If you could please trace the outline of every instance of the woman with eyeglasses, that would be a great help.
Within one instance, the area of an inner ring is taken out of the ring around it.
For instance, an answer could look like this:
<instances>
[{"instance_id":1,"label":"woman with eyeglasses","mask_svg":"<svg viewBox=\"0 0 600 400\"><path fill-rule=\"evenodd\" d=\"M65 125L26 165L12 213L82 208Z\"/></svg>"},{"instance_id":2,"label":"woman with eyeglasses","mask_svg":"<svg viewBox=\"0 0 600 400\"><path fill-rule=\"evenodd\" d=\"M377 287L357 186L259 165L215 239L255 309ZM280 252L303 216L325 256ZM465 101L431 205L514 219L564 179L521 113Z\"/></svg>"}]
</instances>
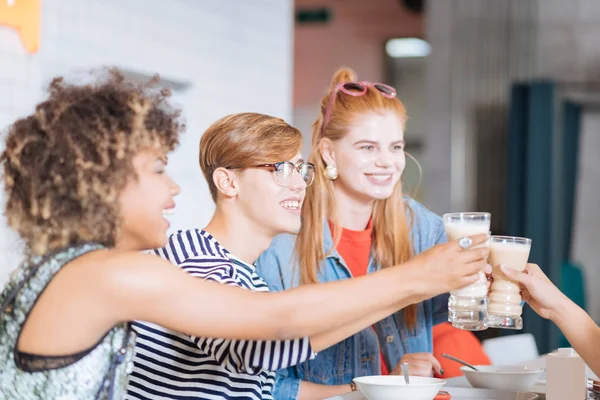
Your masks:
<instances>
[{"instance_id":1,"label":"woman with eyeglasses","mask_svg":"<svg viewBox=\"0 0 600 400\"><path fill-rule=\"evenodd\" d=\"M298 235L279 235L257 262L259 272L271 289L277 291L319 282L331 282L364 276L409 261L416 255L447 241L442 220L419 203L403 195L401 180L406 161L404 130L407 117L403 104L397 97L395 89L385 84L358 81L351 70L343 68L335 73L329 92L322 100L320 113L313 126L311 155L308 160L316 166L314 184L308 188L302 212L303 222ZM274 393L279 400L326 398L351 390L352 379L358 376L401 373L400 364L407 361L410 374L429 376L434 372L442 373L439 362L432 355L432 326L447 320L447 295L443 295L409 306L398 312L383 315L371 325L340 343L320 352L314 359L278 372ZM431 274L421 284L431 284L438 278ZM356 292L356 297L365 298L365 293Z\"/></svg>"},{"instance_id":2,"label":"woman with eyeglasses","mask_svg":"<svg viewBox=\"0 0 600 400\"><path fill-rule=\"evenodd\" d=\"M166 247L155 250L156 254L178 266L192 276L214 282L265 293L268 288L253 264L275 236L282 233L295 233L301 228L300 212L306 190L314 181L315 165L304 161L299 151L302 144L302 134L279 118L253 113L242 113L227 116L214 123L203 135L200 144L200 164L216 206L214 216L205 228L180 232L170 237ZM129 380L128 399L174 398L216 398L271 399L276 370L289 367L314 357L315 352L323 350L375 321L368 313L359 318L355 305L361 301L357 299L349 302L332 293L330 298L323 303L323 308L342 301L347 306L335 319L354 315L358 321L332 327L332 320L322 320L322 330L300 339L283 341L265 341L231 340L179 333L148 322L138 322L133 325L137 333L136 353L133 372ZM378 290L390 290L401 296L396 287L381 285ZM405 284L414 280L407 265ZM386 313L395 311L400 305L395 305ZM348 295L356 294L348 287ZM213 307L208 303L197 307ZM375 314L378 307L370 307Z\"/></svg>"}]
</instances>

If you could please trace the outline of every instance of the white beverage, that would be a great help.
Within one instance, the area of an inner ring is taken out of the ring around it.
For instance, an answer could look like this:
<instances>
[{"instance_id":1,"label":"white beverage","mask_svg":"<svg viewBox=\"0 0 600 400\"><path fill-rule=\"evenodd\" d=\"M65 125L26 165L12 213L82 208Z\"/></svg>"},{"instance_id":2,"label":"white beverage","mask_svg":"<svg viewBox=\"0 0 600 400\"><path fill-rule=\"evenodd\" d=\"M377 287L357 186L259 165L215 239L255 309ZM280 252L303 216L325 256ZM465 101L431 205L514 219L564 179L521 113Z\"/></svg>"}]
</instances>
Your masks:
<instances>
[{"instance_id":1,"label":"white beverage","mask_svg":"<svg viewBox=\"0 0 600 400\"><path fill-rule=\"evenodd\" d=\"M478 281L465 287L450 292L448 307L449 313L449 321L457 328L468 330L482 330L487 329L487 278L484 272L480 272ZM465 237L474 236L480 234L487 234L490 229L490 213L455 213L453 214L445 214L443 219L446 233L449 241L455 241ZM489 246L489 241L478 246L477 247Z\"/></svg>"},{"instance_id":2,"label":"white beverage","mask_svg":"<svg viewBox=\"0 0 600 400\"><path fill-rule=\"evenodd\" d=\"M445 221L445 230L449 241L458 240L464 237L468 237L480 234L485 234L489 232L490 228L490 220L484 221L476 221L461 220L457 221ZM451 292L451 294L461 297L465 296L476 297L483 297L487 295L487 276L482 272L480 272L480 279L475 283L463 288ZM489 241L479 246L474 246L472 248L489 246Z\"/></svg>"},{"instance_id":3,"label":"white beverage","mask_svg":"<svg viewBox=\"0 0 600 400\"><path fill-rule=\"evenodd\" d=\"M457 221L445 221L444 224L445 230L449 241L458 240L464 237L468 237L480 234L484 234L490 232L490 225L491 221L476 221L461 220Z\"/></svg>"},{"instance_id":4,"label":"white beverage","mask_svg":"<svg viewBox=\"0 0 600 400\"><path fill-rule=\"evenodd\" d=\"M520 288L517 283L509 281L500 269L500 265L504 265L507 267L521 272L525 270L530 252L531 243L530 239L509 237L493 236L491 240L489 260L493 268L494 283L491 288L491 292L489 296L488 313L493 326L517 329L521 329L522 325L522 312Z\"/></svg>"}]
</instances>

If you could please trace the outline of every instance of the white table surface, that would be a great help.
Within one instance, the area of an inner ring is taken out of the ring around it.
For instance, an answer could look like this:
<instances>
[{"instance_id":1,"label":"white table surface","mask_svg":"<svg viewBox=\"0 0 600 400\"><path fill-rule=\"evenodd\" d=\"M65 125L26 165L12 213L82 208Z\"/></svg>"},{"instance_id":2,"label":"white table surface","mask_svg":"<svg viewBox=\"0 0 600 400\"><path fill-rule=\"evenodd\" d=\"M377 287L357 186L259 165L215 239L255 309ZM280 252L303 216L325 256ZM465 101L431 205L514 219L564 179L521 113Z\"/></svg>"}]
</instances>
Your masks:
<instances>
[{"instance_id":1,"label":"white table surface","mask_svg":"<svg viewBox=\"0 0 600 400\"><path fill-rule=\"evenodd\" d=\"M450 393L453 400L465 400L469 399L490 400L523 400L528 398L527 394L532 394L534 393L538 395L538 400L545 400L545 394L546 390L545 383L545 372L532 388L526 393L520 395L511 391L503 391L484 389L474 389L468 382L464 376L448 379L442 390ZM538 358L527 362L521 363L518 365L534 368L546 369L546 355L543 355ZM359 391L341 396L334 397L326 400L367 400ZM588 368L588 378L599 379L591 372Z\"/></svg>"},{"instance_id":2,"label":"white table surface","mask_svg":"<svg viewBox=\"0 0 600 400\"><path fill-rule=\"evenodd\" d=\"M534 400L543 400L545 396L532 393L531 392L518 394L510 391L502 391L486 389L463 388L459 387L450 387L444 386L443 390L451 394L451 400ZM337 396L325 400L367 400L360 392L353 392L342 396Z\"/></svg>"}]
</instances>

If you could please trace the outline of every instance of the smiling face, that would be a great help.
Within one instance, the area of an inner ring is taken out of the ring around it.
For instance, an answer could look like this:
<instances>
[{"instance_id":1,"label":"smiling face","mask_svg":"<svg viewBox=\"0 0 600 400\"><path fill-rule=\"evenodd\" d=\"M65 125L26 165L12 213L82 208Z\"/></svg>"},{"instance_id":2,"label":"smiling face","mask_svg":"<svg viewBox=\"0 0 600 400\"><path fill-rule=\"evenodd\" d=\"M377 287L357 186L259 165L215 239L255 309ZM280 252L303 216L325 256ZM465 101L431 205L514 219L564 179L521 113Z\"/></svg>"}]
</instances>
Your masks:
<instances>
[{"instance_id":1,"label":"smiling face","mask_svg":"<svg viewBox=\"0 0 600 400\"><path fill-rule=\"evenodd\" d=\"M248 168L238 175L237 179L239 187L238 203L246 217L253 221L254 225L258 227L272 237L282 233L296 233L300 230L301 221L300 214L306 191L307 185L298 172L294 170L287 186L280 185L285 183L283 177L279 176L279 183L276 182L276 172L271 168ZM297 166L304 162L302 155L298 154L288 161Z\"/></svg>"},{"instance_id":2,"label":"smiling face","mask_svg":"<svg viewBox=\"0 0 600 400\"><path fill-rule=\"evenodd\" d=\"M346 135L335 141L324 141L321 149L321 153L327 165L335 165L338 170L338 178L333 182L336 192L362 203L385 199L391 196L395 186L400 179L405 166L404 139L404 122L393 112L389 111L382 114L369 113L361 115L355 118Z\"/></svg>"},{"instance_id":3,"label":"smiling face","mask_svg":"<svg viewBox=\"0 0 600 400\"><path fill-rule=\"evenodd\" d=\"M180 188L167 174L165 170L166 164L166 156L158 151L142 151L133 158L132 163L137 175L137 179L131 179L119 197L122 222L116 247L129 250L141 250L161 247L166 244L166 234L169 224L164 215L170 213L175 206L173 197L180 192Z\"/></svg>"}]
</instances>

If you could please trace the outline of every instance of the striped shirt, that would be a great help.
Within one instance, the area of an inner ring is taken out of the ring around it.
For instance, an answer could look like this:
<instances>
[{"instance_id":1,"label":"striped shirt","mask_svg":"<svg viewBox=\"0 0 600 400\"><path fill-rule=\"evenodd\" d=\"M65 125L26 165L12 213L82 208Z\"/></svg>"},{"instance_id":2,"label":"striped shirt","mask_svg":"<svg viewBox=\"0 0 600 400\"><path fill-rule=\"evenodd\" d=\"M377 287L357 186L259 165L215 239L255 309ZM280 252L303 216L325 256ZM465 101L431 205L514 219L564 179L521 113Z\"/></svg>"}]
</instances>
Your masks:
<instances>
[{"instance_id":1,"label":"striped shirt","mask_svg":"<svg viewBox=\"0 0 600 400\"><path fill-rule=\"evenodd\" d=\"M273 399L272 394L276 370L296 365L314 357L308 338L282 341L249 341L216 339L191 336L173 331L148 322L134 322L134 328L137 332L136 351L133 371L129 378L127 399L257 399ZM180 231L170 237L166 247L154 250L156 254L174 263L191 275L212 281L256 291L264 292L269 290L263 279L258 276L254 266L241 261L226 250L209 234L202 230Z\"/></svg>"}]
</instances>

